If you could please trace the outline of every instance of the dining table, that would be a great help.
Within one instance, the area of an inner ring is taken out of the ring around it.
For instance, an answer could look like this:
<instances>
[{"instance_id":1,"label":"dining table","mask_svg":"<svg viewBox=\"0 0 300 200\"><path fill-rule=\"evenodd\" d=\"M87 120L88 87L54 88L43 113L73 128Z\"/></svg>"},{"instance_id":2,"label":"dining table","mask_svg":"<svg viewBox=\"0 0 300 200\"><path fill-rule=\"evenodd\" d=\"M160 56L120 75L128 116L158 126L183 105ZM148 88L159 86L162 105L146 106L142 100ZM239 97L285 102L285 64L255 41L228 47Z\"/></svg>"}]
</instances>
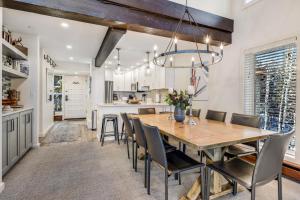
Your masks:
<instances>
[{"instance_id":1,"label":"dining table","mask_svg":"<svg viewBox=\"0 0 300 200\"><path fill-rule=\"evenodd\" d=\"M275 134L275 132L261 129L228 123L211 120L196 118L198 117L193 117L193 121L197 122L193 125L188 124L189 118L188 116L184 122L177 122L168 114L149 114L145 115L134 115L137 117L145 124L152 126L156 126L160 130L161 134L178 141L196 150L204 152L206 156L206 162L214 162L223 160L225 152L230 145L240 144L242 143L266 139L270 135ZM210 188L210 199L214 199L232 192L232 188L219 173L214 172L212 175L212 184ZM201 192L201 182L199 176L196 180L189 191L185 195L180 198L180 200L196 200Z\"/></svg>"}]
</instances>

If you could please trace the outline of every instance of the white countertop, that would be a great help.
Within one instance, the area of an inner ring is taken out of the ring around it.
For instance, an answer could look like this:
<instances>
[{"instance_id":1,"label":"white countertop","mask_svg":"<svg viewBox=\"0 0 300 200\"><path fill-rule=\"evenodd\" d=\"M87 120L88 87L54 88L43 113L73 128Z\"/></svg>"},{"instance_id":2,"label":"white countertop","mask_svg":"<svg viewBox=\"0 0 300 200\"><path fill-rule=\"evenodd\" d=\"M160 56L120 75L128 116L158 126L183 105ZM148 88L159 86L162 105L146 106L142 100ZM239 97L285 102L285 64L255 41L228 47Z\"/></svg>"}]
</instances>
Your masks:
<instances>
[{"instance_id":1,"label":"white countertop","mask_svg":"<svg viewBox=\"0 0 300 200\"><path fill-rule=\"evenodd\" d=\"M2 117L7 116L13 114L14 114L25 111L33 109L33 107L27 107L23 108L19 108L15 109L12 111L2 111Z\"/></svg>"},{"instance_id":2,"label":"white countertop","mask_svg":"<svg viewBox=\"0 0 300 200\"><path fill-rule=\"evenodd\" d=\"M121 103L117 102L119 103L113 103L109 104L103 103L105 104L99 104L100 107L149 107L153 106L151 107L156 106L169 106L168 104L164 103L152 103L146 104L148 103L132 104L125 103L119 102Z\"/></svg>"}]
</instances>

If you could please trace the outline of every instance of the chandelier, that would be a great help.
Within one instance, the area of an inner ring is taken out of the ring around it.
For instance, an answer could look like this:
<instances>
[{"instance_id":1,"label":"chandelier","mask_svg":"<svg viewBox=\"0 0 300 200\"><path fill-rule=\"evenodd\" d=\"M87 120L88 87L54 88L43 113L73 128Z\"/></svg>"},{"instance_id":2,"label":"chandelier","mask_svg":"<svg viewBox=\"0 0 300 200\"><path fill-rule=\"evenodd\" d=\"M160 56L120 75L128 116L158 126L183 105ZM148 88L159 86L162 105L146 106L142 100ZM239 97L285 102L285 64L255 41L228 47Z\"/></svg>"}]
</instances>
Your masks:
<instances>
[{"instance_id":1,"label":"chandelier","mask_svg":"<svg viewBox=\"0 0 300 200\"><path fill-rule=\"evenodd\" d=\"M178 31L180 30L183 20L187 18L190 25L194 24L197 28L201 32L200 28L195 21L188 8L187 4L187 0L186 0L185 11L177 25L167 46L163 53L158 54L157 50L157 46L154 46L154 54L153 63L158 66L169 68L202 68L202 67L206 68L217 63L221 62L223 55L223 44L221 43L217 51L213 48L215 47L209 44L211 39L209 35L206 36L204 40L205 44L205 48L200 49L199 39L193 33L193 42L195 45L195 49L178 49ZM176 63L176 61L181 60L187 60L187 57L191 59L190 62L186 62L184 63L180 62Z\"/></svg>"}]
</instances>

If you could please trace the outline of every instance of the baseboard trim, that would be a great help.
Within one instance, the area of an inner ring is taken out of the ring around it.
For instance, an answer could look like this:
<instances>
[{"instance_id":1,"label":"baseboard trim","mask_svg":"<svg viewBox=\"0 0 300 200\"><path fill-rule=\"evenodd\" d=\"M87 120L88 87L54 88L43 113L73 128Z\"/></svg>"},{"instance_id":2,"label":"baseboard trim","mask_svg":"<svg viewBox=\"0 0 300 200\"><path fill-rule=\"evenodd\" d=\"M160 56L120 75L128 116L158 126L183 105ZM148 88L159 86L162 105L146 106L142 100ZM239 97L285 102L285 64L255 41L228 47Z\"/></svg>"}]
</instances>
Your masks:
<instances>
[{"instance_id":1,"label":"baseboard trim","mask_svg":"<svg viewBox=\"0 0 300 200\"><path fill-rule=\"evenodd\" d=\"M5 186L4 182L0 182L0 193L2 193L5 187Z\"/></svg>"}]
</instances>

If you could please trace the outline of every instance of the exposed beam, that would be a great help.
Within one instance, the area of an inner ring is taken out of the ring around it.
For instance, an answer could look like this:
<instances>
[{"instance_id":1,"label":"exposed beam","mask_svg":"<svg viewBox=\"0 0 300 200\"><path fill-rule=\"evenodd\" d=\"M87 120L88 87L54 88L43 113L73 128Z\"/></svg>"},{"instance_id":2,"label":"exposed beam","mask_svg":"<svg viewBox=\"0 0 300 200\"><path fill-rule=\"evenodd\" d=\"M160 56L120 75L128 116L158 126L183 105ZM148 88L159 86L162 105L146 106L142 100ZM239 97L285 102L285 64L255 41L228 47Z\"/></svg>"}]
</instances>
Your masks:
<instances>
[{"instance_id":1,"label":"exposed beam","mask_svg":"<svg viewBox=\"0 0 300 200\"><path fill-rule=\"evenodd\" d=\"M102 65L115 47L118 42L121 38L126 32L126 30L122 29L109 28L106 34L99 50L96 57L95 62L95 66L97 67L101 67Z\"/></svg>"},{"instance_id":2,"label":"exposed beam","mask_svg":"<svg viewBox=\"0 0 300 200\"><path fill-rule=\"evenodd\" d=\"M16 9L64 18L91 23L118 28L122 28L134 31L142 32L166 37L170 37L175 29L182 9L184 9L183 5L176 4L169 1L161 0L139 0L141 1L133 0L109 0L111 1L103 0L46 0L3 0L3 6ZM200 30L195 27L195 25L184 22L179 31L179 39L189 41L193 41L193 35L202 39L205 35L210 35L214 44L219 44L219 42L223 42L225 44L231 44L231 33L233 29L233 20L225 18L202 11L191 9L196 21L200 26ZM162 4L155 3L156 1Z\"/></svg>"}]
</instances>

